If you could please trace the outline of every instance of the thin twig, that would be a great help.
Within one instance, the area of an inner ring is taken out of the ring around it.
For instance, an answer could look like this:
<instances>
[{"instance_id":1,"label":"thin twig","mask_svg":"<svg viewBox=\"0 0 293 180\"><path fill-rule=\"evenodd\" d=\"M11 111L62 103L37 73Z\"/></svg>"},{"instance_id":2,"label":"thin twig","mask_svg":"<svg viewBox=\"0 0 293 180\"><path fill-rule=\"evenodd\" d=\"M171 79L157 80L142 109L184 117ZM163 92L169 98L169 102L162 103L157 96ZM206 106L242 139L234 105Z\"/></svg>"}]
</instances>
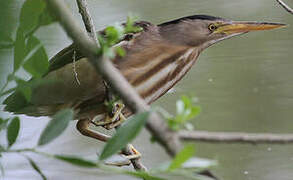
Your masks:
<instances>
[{"instance_id":1,"label":"thin twig","mask_svg":"<svg viewBox=\"0 0 293 180\"><path fill-rule=\"evenodd\" d=\"M260 133L251 133L229 132L220 132L198 131L187 131L183 130L185 131L180 131L178 132L180 139L188 141L199 141L204 142L225 143L239 143L258 144L278 144L293 143L293 134L282 134Z\"/></svg>"},{"instance_id":2,"label":"thin twig","mask_svg":"<svg viewBox=\"0 0 293 180\"><path fill-rule=\"evenodd\" d=\"M293 14L293 9L291 8L281 0L276 0L286 11L292 14Z\"/></svg>"},{"instance_id":3,"label":"thin twig","mask_svg":"<svg viewBox=\"0 0 293 180\"><path fill-rule=\"evenodd\" d=\"M79 86L80 84L80 82L78 78L78 74L76 70L76 52L74 49L73 55L72 59L73 57L73 72L76 80Z\"/></svg>"},{"instance_id":4,"label":"thin twig","mask_svg":"<svg viewBox=\"0 0 293 180\"><path fill-rule=\"evenodd\" d=\"M97 42L97 37L95 27L89 11L87 7L87 1L85 0L75 0L77 1L78 9L79 7L79 12L81 15L86 29L89 34L93 39L93 40Z\"/></svg>"},{"instance_id":5,"label":"thin twig","mask_svg":"<svg viewBox=\"0 0 293 180\"><path fill-rule=\"evenodd\" d=\"M104 57L99 54L98 47L94 41L86 35L84 31L79 26L71 12L62 0L45 0L50 7L67 33L74 41L83 53L85 55L87 55L89 61L95 68L103 77L111 87L121 98L130 109L131 110L136 113L139 112L150 111L150 107L146 104L142 98L138 95L136 91L114 66L110 60ZM154 112L152 112L149 117L147 122L146 127L156 139L165 149L171 156L175 156L176 153L179 152L181 147L179 139L176 132L170 131L165 121L160 118L159 115Z\"/></svg>"},{"instance_id":6,"label":"thin twig","mask_svg":"<svg viewBox=\"0 0 293 180\"><path fill-rule=\"evenodd\" d=\"M87 7L87 1L85 0L76 0L77 2L77 4L85 26L87 31L92 38L93 40L97 42L97 37L95 32L96 32L91 16ZM143 165L139 159L132 159L131 162L135 170L145 171L147 170L145 166ZM123 149L122 153L126 155L131 155L135 153L131 151L131 146L129 143L125 149ZM76 73L76 78L79 83L77 76L77 74ZM75 57L74 58L75 60ZM75 65L74 66L75 68Z\"/></svg>"}]
</instances>

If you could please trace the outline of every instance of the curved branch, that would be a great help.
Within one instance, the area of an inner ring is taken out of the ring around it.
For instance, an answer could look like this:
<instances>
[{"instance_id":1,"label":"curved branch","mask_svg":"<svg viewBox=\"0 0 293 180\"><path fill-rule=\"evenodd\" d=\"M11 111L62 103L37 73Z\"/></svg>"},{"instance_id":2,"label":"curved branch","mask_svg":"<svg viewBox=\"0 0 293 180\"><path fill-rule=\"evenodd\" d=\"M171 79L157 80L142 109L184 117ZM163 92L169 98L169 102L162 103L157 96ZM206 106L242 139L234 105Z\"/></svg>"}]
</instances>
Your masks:
<instances>
[{"instance_id":1,"label":"curved branch","mask_svg":"<svg viewBox=\"0 0 293 180\"><path fill-rule=\"evenodd\" d=\"M293 14L293 9L291 8L281 0L276 0L286 11L292 14Z\"/></svg>"},{"instance_id":2,"label":"curved branch","mask_svg":"<svg viewBox=\"0 0 293 180\"><path fill-rule=\"evenodd\" d=\"M260 133L252 133L230 132L220 132L198 131L187 131L183 130L185 131L180 131L178 132L179 136L180 139L188 141L199 141L204 142L225 143L241 143L260 144L278 144L293 143L293 134L282 134Z\"/></svg>"}]
</instances>

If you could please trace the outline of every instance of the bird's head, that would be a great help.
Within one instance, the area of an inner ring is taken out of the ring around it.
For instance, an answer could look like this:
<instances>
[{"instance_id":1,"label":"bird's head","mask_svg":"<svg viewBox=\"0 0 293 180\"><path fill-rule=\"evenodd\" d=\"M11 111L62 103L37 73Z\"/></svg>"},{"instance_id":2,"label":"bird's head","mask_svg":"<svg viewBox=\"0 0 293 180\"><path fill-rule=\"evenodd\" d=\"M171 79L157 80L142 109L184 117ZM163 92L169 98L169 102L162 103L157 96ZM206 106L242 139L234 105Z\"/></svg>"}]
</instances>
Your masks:
<instances>
[{"instance_id":1,"label":"bird's head","mask_svg":"<svg viewBox=\"0 0 293 180\"><path fill-rule=\"evenodd\" d=\"M273 29L286 26L283 24L279 23L257 22L233 21L217 17L210 16L206 15L195 15L191 16L185 17L168 22L159 25L160 29L160 33L164 38L172 43L180 44L184 45L197 46L202 49L206 48L215 43L226 39L252 31L257 31Z\"/></svg>"}]
</instances>

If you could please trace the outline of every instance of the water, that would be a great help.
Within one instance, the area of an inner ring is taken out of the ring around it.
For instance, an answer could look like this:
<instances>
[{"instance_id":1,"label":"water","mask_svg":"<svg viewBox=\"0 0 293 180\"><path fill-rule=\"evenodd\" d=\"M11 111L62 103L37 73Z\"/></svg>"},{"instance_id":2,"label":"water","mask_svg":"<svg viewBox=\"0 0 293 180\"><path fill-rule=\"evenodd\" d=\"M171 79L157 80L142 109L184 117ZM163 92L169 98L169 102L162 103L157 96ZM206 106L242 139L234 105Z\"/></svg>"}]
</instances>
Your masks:
<instances>
[{"instance_id":1,"label":"water","mask_svg":"<svg viewBox=\"0 0 293 180\"><path fill-rule=\"evenodd\" d=\"M242 1L214 0L199 1L189 0L178 1L172 0L127 1L109 0L102 0L98 1L90 1L90 9L98 29L104 27L110 22L123 21L129 12L135 13L142 19L157 23L183 16L195 14L208 14L236 20L247 20L284 22L292 25L286 28L271 31L252 33L222 42L209 48L201 54L199 60L183 80L179 82L174 91L166 95L154 104L165 107L169 112L174 112L176 99L185 94L196 96L199 104L202 108L202 114L192 122L196 129L214 131L226 131L288 133L293 132L292 110L293 106L293 63L292 59L293 35L292 27L293 17L272 1L262 0L255 1L251 0ZM293 145L254 145L232 144L218 144L196 143L197 156L219 160L219 166L212 168L213 172L223 179L228 180L293 180ZM96 152L102 148L102 144L81 136L75 131L73 123L63 136L43 149L51 152L62 153L81 154L87 157L94 157ZM75 168L62 163L37 156L32 156L38 160L45 173L52 179L62 179L70 177L74 179L80 179L86 175L88 179L110 179L114 177L107 175L103 175L99 172ZM163 150L157 145L149 145L149 134L144 131L134 143L144 156L143 161L149 168L169 159ZM38 31L38 37L44 42L50 57L71 42L60 28L56 29L56 25L52 25ZM37 136L45 125L47 120L24 117L22 135L16 147L26 147L35 144ZM15 155L4 158L8 178L15 179L23 177L37 180L38 176L33 174L23 158ZM8 62L1 60L1 72L6 73L11 67ZM1 57L7 59L11 58L11 51L1 51ZM71 4L71 9L76 10L75 6ZM293 2L288 1L289 5L293 6ZM123 176L118 178L129 179Z\"/></svg>"}]
</instances>

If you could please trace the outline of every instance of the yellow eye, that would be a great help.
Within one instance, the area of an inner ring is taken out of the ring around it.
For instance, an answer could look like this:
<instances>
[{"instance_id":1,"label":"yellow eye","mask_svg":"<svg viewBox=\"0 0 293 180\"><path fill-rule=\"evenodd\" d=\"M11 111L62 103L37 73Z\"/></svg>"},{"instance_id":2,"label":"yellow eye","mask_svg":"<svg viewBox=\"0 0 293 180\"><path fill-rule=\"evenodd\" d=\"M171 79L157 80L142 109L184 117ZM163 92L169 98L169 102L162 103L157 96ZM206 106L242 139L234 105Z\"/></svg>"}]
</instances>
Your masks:
<instances>
[{"instance_id":1,"label":"yellow eye","mask_svg":"<svg viewBox=\"0 0 293 180\"><path fill-rule=\"evenodd\" d=\"M217 26L214 24L210 24L208 27L209 30L212 31L213 31L217 29Z\"/></svg>"}]
</instances>

